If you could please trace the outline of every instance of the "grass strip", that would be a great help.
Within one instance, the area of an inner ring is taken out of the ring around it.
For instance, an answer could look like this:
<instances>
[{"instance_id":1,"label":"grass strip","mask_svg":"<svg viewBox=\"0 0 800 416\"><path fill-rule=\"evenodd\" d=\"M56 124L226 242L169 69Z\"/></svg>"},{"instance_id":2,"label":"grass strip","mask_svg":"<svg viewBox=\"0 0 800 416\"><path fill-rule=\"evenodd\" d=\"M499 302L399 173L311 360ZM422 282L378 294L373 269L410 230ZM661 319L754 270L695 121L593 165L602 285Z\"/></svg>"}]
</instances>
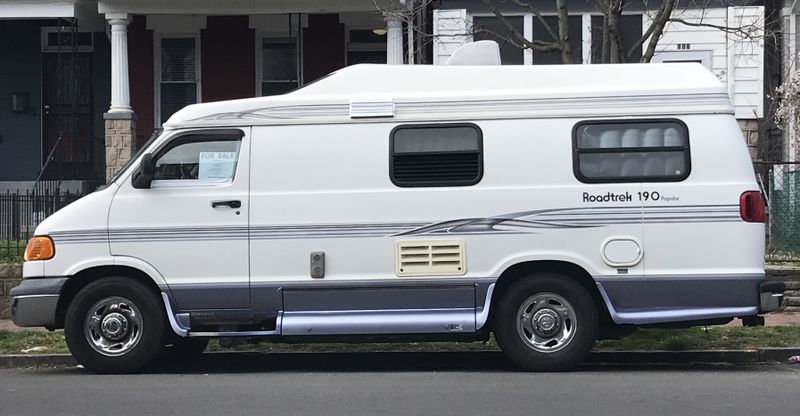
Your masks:
<instances>
[{"instance_id":1,"label":"grass strip","mask_svg":"<svg viewBox=\"0 0 800 416\"><path fill-rule=\"evenodd\" d=\"M780 327L719 327L680 329L642 329L628 337L618 340L603 340L596 343L595 350L606 351L618 351L641 350L651 351L722 350L744 350L768 347L800 347L800 326L784 326ZM495 350L499 349L495 341L466 343L450 342L363 343L358 344L338 343L285 344L264 342L246 343L244 339L232 339L235 345L228 345L225 339L222 343L215 339L209 344L209 351L306 352L425 352ZM0 331L0 354L48 354L68 352L63 335L63 331Z\"/></svg>"},{"instance_id":2,"label":"grass strip","mask_svg":"<svg viewBox=\"0 0 800 416\"><path fill-rule=\"evenodd\" d=\"M4 240L0 240L0 264L19 264L23 263L24 259L23 257L27 243L27 240L14 241Z\"/></svg>"}]
</instances>

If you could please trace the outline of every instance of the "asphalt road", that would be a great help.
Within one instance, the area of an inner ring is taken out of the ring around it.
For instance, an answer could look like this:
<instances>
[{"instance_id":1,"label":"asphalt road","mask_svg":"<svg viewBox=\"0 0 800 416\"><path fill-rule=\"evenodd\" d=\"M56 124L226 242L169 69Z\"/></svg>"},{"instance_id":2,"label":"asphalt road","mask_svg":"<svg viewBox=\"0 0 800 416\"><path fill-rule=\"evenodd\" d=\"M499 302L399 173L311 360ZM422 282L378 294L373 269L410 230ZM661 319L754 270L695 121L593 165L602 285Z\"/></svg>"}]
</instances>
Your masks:
<instances>
[{"instance_id":1,"label":"asphalt road","mask_svg":"<svg viewBox=\"0 0 800 416\"><path fill-rule=\"evenodd\" d=\"M403 353L317 354L295 354L204 356L199 362L163 365L145 374L95 376L80 368L0 369L0 415L289 415L369 415L392 414L438 415L637 415L800 415L800 366L778 365L723 365L663 366L587 365L574 372L542 374L514 372L498 353Z\"/></svg>"}]
</instances>

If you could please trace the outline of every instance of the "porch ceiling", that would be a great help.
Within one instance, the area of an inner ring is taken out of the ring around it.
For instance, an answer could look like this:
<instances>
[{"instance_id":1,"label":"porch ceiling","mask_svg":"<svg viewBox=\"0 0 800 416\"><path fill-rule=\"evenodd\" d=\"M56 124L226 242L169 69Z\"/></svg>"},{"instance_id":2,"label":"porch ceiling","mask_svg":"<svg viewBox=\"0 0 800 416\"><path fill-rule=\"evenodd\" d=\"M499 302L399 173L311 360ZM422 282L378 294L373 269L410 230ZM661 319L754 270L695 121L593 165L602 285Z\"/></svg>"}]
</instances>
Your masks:
<instances>
[{"instance_id":1,"label":"porch ceiling","mask_svg":"<svg viewBox=\"0 0 800 416\"><path fill-rule=\"evenodd\" d=\"M116 13L143 14L178 14L211 15L273 14L278 13L310 13L376 11L376 3L382 8L391 6L393 0L228 0L224 1L214 0L98 0L98 11L103 14Z\"/></svg>"}]
</instances>

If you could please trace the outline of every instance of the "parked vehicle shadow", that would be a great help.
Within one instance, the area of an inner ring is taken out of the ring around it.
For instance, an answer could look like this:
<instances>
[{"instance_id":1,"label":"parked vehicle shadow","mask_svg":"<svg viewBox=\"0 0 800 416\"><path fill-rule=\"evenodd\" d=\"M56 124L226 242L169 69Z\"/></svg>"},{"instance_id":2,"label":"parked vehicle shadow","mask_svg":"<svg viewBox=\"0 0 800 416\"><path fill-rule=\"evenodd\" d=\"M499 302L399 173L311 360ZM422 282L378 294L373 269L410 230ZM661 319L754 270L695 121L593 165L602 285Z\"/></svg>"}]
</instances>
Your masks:
<instances>
[{"instance_id":1,"label":"parked vehicle shadow","mask_svg":"<svg viewBox=\"0 0 800 416\"><path fill-rule=\"evenodd\" d=\"M188 359L167 361L162 360L148 370L149 373L181 374L283 372L433 372L437 371L456 372L520 372L501 352L486 352L362 352L346 353L334 352L292 353L259 353L255 352L207 353ZM712 364L704 363L679 364L629 363L602 363L590 360L573 370L579 372L643 371L741 371L750 368L756 371L764 366L756 365Z\"/></svg>"},{"instance_id":2,"label":"parked vehicle shadow","mask_svg":"<svg viewBox=\"0 0 800 416\"><path fill-rule=\"evenodd\" d=\"M162 360L151 368L149 372L180 373L230 373L253 372L377 372L418 371L422 372L435 371L513 371L514 367L501 352L359 352L351 353L329 352L268 353L246 352L234 353L207 353L188 359L166 361Z\"/></svg>"}]
</instances>

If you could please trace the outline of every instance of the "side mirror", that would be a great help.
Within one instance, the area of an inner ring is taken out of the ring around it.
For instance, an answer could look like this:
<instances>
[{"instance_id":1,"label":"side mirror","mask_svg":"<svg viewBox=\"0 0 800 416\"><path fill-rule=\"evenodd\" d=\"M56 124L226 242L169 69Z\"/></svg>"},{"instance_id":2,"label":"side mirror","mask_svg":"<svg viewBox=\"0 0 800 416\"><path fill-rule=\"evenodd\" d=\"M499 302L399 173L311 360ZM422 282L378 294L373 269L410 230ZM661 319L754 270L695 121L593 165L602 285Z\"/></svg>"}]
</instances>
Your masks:
<instances>
[{"instance_id":1,"label":"side mirror","mask_svg":"<svg viewBox=\"0 0 800 416\"><path fill-rule=\"evenodd\" d=\"M142 156L141 162L137 171L134 175L132 184L135 189L149 189L153 180L154 166L151 153L147 153Z\"/></svg>"}]
</instances>

